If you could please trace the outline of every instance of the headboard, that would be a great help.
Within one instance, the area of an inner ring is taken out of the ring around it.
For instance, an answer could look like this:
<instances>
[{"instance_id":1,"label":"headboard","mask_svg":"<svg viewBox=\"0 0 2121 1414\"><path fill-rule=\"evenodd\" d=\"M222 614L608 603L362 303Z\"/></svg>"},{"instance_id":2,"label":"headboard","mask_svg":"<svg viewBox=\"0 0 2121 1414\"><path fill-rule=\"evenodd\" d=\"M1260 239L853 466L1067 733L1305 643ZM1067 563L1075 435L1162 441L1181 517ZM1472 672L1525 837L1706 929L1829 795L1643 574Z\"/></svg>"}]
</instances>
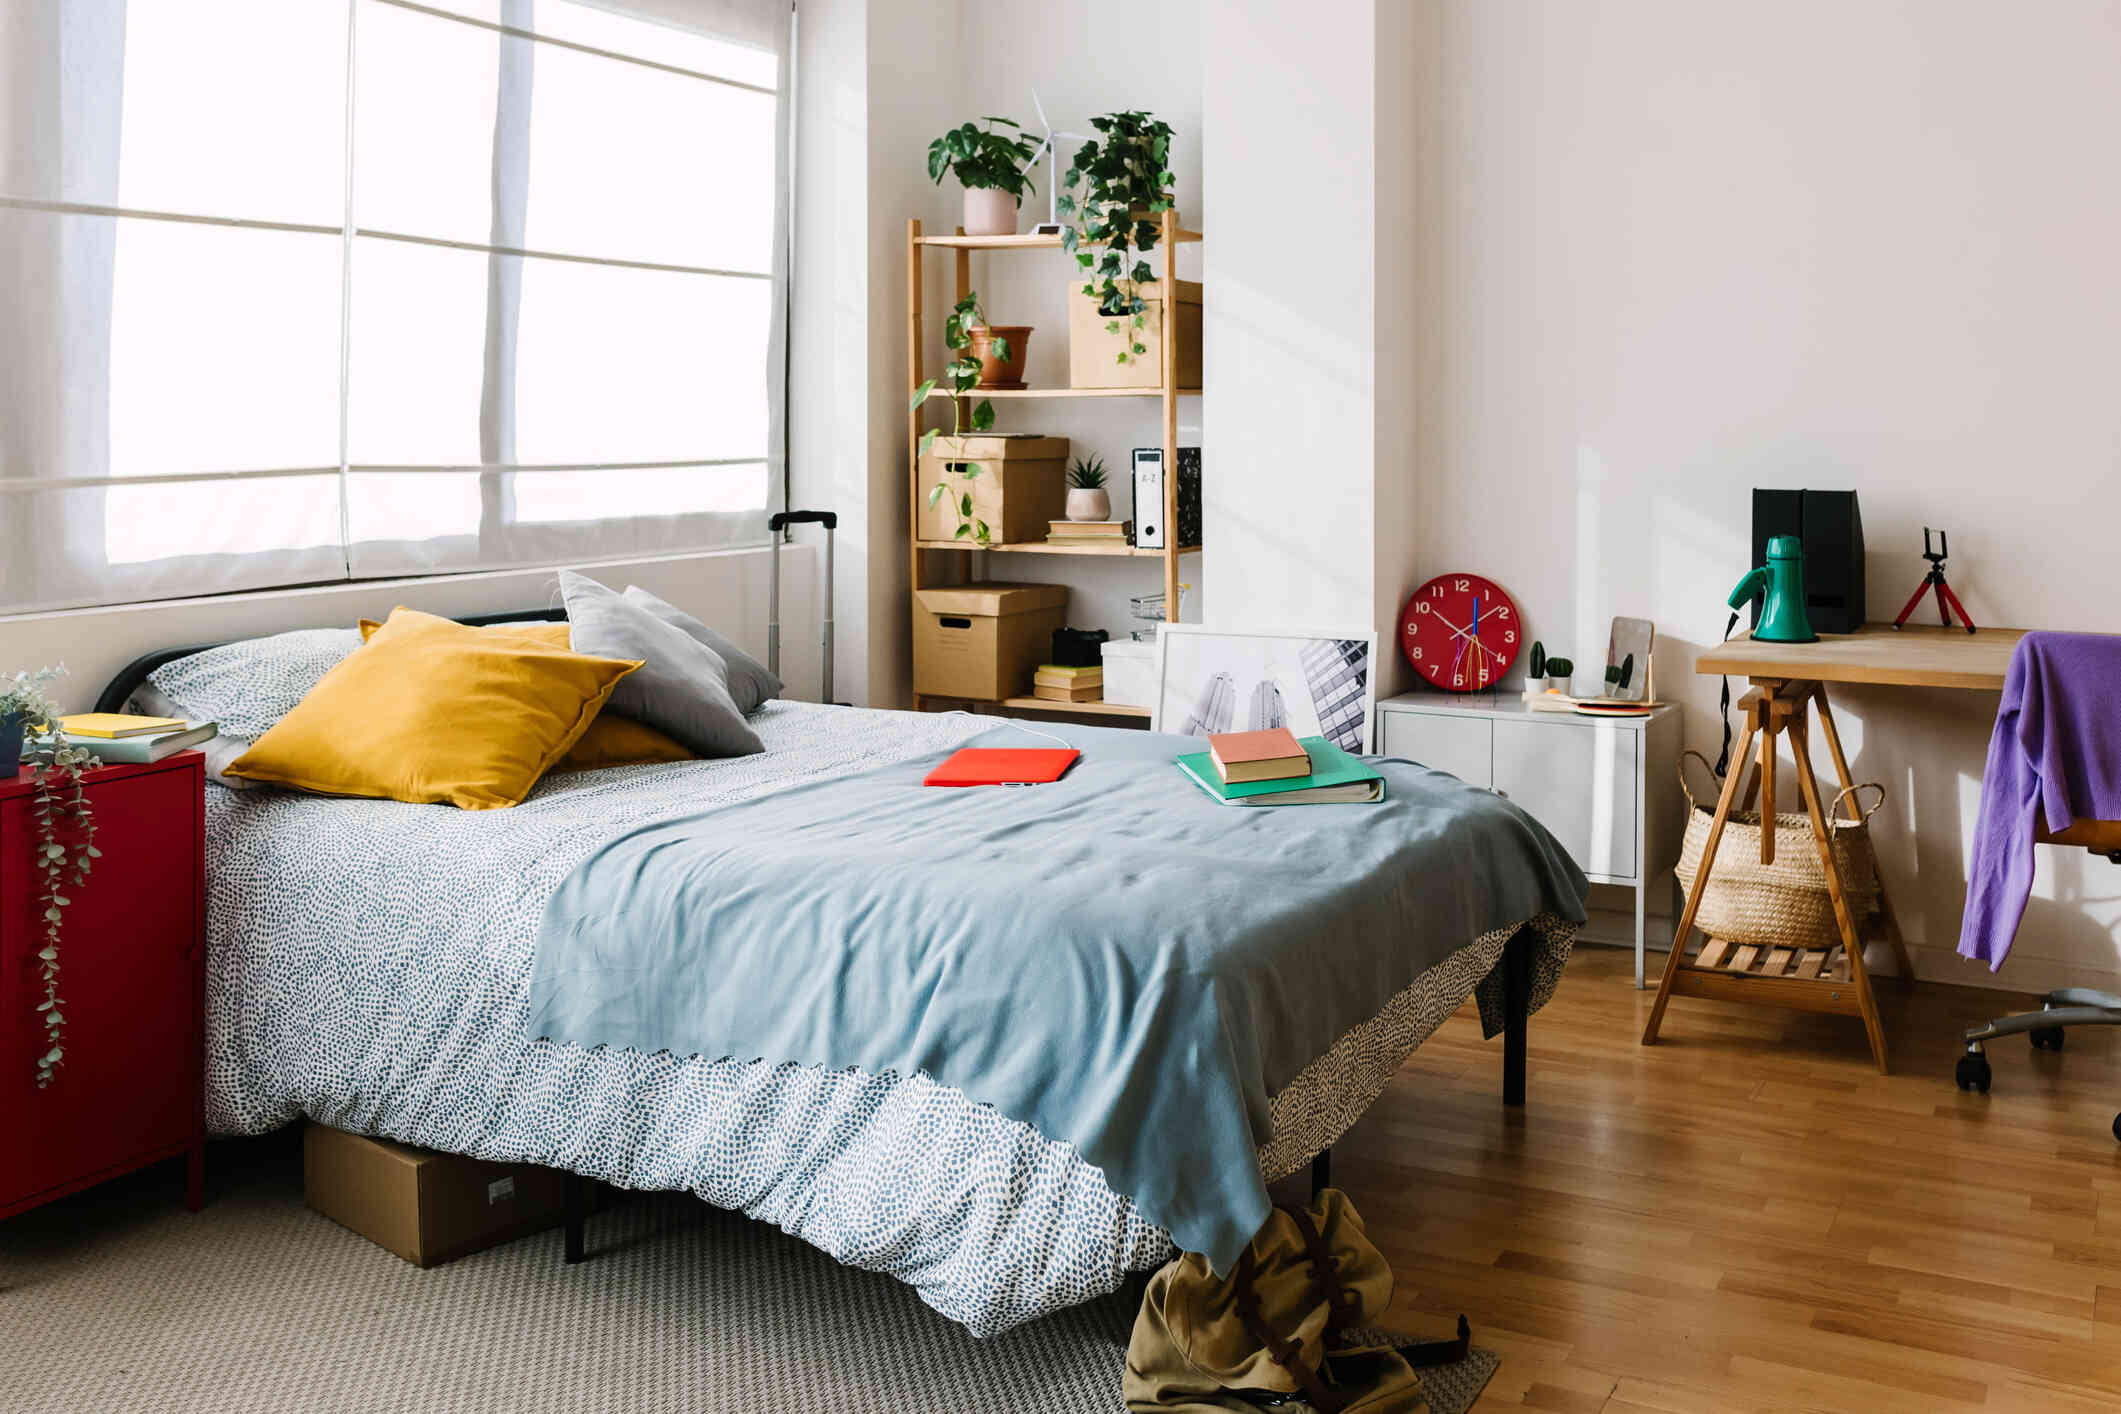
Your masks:
<instances>
[{"instance_id":1,"label":"headboard","mask_svg":"<svg viewBox=\"0 0 2121 1414\"><path fill-rule=\"evenodd\" d=\"M98 698L93 710L97 712L119 712L143 682L158 668L172 661L223 645L219 644L200 644L156 650L129 663L107 684ZM457 621L470 626L481 626L506 623L565 621L565 608L538 608L462 617Z\"/></svg>"}]
</instances>

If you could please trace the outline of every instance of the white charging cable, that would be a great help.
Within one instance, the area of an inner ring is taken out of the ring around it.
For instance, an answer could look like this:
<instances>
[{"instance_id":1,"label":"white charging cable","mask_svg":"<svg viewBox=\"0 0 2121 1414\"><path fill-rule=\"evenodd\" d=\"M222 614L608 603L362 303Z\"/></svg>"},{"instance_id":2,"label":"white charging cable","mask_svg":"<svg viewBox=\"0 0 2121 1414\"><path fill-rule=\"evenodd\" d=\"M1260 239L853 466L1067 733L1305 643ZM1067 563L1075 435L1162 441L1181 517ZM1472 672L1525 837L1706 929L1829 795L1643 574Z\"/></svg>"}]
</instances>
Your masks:
<instances>
[{"instance_id":1,"label":"white charging cable","mask_svg":"<svg viewBox=\"0 0 2121 1414\"><path fill-rule=\"evenodd\" d=\"M1032 727L1018 719L1003 718L995 725L1012 727L1054 742L1062 747L1070 749L1078 749L1075 744L1055 734ZM963 716L979 721L991 720L979 714L975 714L963 709L950 709L942 715Z\"/></svg>"}]
</instances>

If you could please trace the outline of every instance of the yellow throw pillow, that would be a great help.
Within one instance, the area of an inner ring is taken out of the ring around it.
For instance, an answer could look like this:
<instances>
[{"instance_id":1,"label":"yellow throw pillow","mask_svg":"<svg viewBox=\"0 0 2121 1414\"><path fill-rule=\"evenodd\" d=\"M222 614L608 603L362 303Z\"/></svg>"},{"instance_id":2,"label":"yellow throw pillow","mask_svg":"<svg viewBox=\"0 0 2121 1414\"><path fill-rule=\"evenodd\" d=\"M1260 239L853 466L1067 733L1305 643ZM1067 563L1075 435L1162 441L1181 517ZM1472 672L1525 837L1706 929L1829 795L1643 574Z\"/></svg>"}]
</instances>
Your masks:
<instances>
[{"instance_id":1,"label":"yellow throw pillow","mask_svg":"<svg viewBox=\"0 0 2121 1414\"><path fill-rule=\"evenodd\" d=\"M496 635L400 607L369 641L326 674L298 705L225 770L230 776L325 794L455 804L470 810L516 805L588 729L618 681L641 665L635 661L592 658L513 635Z\"/></svg>"},{"instance_id":2,"label":"yellow throw pillow","mask_svg":"<svg viewBox=\"0 0 2121 1414\"><path fill-rule=\"evenodd\" d=\"M699 759L688 749L660 731L634 719L602 712L553 770L563 772L600 769L639 764L656 764ZM529 621L520 623L481 626L480 632L516 636L525 640L564 650L571 648L568 624L563 621ZM358 622L365 642L381 626L374 621L363 619Z\"/></svg>"}]
</instances>

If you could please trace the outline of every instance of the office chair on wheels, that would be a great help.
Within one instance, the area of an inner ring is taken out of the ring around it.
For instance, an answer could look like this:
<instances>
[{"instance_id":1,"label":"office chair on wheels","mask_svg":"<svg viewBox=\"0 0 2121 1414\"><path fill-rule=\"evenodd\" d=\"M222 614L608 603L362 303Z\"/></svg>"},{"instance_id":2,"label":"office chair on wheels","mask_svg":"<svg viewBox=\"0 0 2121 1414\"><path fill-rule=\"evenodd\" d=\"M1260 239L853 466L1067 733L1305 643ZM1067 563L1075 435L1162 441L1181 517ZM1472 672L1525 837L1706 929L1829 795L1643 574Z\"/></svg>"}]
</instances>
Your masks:
<instances>
[{"instance_id":1,"label":"office chair on wheels","mask_svg":"<svg viewBox=\"0 0 2121 1414\"><path fill-rule=\"evenodd\" d=\"M2035 1049L2059 1051L2063 1048L2066 1027L2074 1025L2121 1025L2121 995L2082 988L2064 988L2045 994L2042 1010L1998 1018L1964 1033L1965 1053L1957 1063L1955 1079L1959 1089L1987 1094L1992 1086L1992 1067L1984 1052L1984 1043L2009 1035L2027 1034ZM2036 836L2037 843L2081 847L2121 865L2121 820L2079 820L2064 830L2051 833L2042 828ZM2121 1114L2117 1114L2113 1126L2116 1139L2121 1141Z\"/></svg>"}]
</instances>

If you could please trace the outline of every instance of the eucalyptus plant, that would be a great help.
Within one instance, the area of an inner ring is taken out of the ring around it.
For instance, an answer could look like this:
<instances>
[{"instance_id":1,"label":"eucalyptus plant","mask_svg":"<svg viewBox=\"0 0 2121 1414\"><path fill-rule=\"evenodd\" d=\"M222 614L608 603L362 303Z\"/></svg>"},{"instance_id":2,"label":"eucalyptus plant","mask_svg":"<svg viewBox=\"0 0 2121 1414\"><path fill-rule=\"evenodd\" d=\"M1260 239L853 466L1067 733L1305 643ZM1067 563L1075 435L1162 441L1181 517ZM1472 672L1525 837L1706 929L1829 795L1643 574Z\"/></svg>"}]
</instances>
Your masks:
<instances>
[{"instance_id":1,"label":"eucalyptus plant","mask_svg":"<svg viewBox=\"0 0 2121 1414\"><path fill-rule=\"evenodd\" d=\"M954 170L962 186L968 189L1002 189L1020 200L1028 191L1026 172L1040 148L1022 133L1020 124L1005 117L990 116L981 120L989 126L983 130L975 122L967 122L935 139L928 149L928 171L939 186L945 174ZM995 131L997 124L1012 131Z\"/></svg>"},{"instance_id":2,"label":"eucalyptus plant","mask_svg":"<svg viewBox=\"0 0 2121 1414\"><path fill-rule=\"evenodd\" d=\"M915 392L911 406L917 411L931 396L942 395L950 402L953 418L953 436L962 451L962 440L967 432L986 432L994 426L995 414L990 400L982 400L967 413L968 396L976 387L982 372L981 360L972 354L973 330L986 328L986 316L975 291L958 300L945 321L945 343L954 355L943 371L951 386L947 392L938 388L938 379L926 379ZM979 462L944 460L945 476L931 488L927 502L932 508L947 497L957 521L954 539L969 539L982 547L991 544L991 529L987 522L974 516L970 481L982 474ZM989 346L996 360L1007 363L1012 357L1007 339L990 334ZM927 429L919 439L917 456L925 455L938 436L938 429ZM953 485L952 475L961 480Z\"/></svg>"},{"instance_id":3,"label":"eucalyptus plant","mask_svg":"<svg viewBox=\"0 0 2121 1414\"><path fill-rule=\"evenodd\" d=\"M1154 277L1146 256L1161 234L1155 217L1172 207L1169 190L1175 178L1168 165L1172 128L1143 110L1130 110L1090 119L1101 137L1081 144L1062 180L1067 190L1057 200L1058 211L1075 219L1063 232L1063 245L1090 276L1081 293L1096 298L1108 334L1126 334L1115 361L1123 365L1148 351L1141 340L1146 308L1138 287ZM1102 247L1102 255L1080 247Z\"/></svg>"},{"instance_id":4,"label":"eucalyptus plant","mask_svg":"<svg viewBox=\"0 0 2121 1414\"><path fill-rule=\"evenodd\" d=\"M33 768L33 867L42 874L39 920L42 941L36 957L42 992L35 1007L44 1027L43 1048L37 1058L37 1084L48 1088L65 1057L63 997L59 993L61 927L71 899L65 890L80 888L100 854L94 843L95 827L82 776L102 763L88 749L72 746L55 730L62 711L43 689L65 671L62 666L0 679L0 719L18 718L36 736L25 735L24 764Z\"/></svg>"}]
</instances>

